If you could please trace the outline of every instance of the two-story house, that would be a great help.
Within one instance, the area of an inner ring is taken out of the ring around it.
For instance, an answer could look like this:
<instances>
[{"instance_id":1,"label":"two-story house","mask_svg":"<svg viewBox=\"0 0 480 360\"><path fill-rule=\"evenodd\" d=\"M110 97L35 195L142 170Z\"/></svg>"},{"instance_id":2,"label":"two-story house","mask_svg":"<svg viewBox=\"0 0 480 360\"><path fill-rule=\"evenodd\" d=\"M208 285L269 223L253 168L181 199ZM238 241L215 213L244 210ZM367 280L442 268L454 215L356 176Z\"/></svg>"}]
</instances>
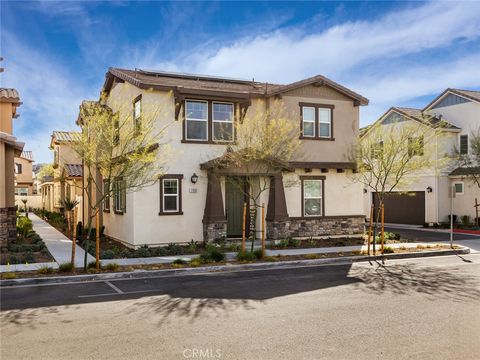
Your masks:
<instances>
[{"instance_id":1,"label":"two-story house","mask_svg":"<svg viewBox=\"0 0 480 360\"><path fill-rule=\"evenodd\" d=\"M63 199L77 200L81 200L83 169L81 159L73 147L73 143L79 139L81 133L66 131L53 131L51 138L50 148L54 153L54 173L53 177L49 177L42 183L41 187L43 207L49 211L63 212ZM79 221L81 221L81 212L79 212Z\"/></svg>"},{"instance_id":2,"label":"two-story house","mask_svg":"<svg viewBox=\"0 0 480 360\"><path fill-rule=\"evenodd\" d=\"M15 195L20 196L28 196L33 195L33 170L32 166L34 161L32 151L23 151L19 157L15 157L15 175L16 179L15 190Z\"/></svg>"},{"instance_id":3,"label":"two-story house","mask_svg":"<svg viewBox=\"0 0 480 360\"><path fill-rule=\"evenodd\" d=\"M134 192L117 193L103 205L103 222L106 234L130 246L167 244L171 242L208 241L223 236L234 238L241 236L244 195L233 182L246 175L237 167L212 168L219 162L211 161L222 156L233 141L237 118L235 114L267 110L274 100L281 100L296 126L301 130L302 158L290 159L288 169L270 169L259 176L266 176L271 185L261 200L266 206L267 237L274 238L287 236L309 237L358 235L362 233L364 220L362 198L362 186L352 182L350 176L356 165L347 161L347 154L357 141L359 130L359 106L368 105L368 99L322 76L317 76L286 85L282 85L210 76L109 68L102 91L107 94L106 104L113 112L132 111L132 121L141 117L141 110L152 104L162 104L163 110L156 120L160 128L170 123L162 140L171 146L172 159L167 161L166 172L155 184ZM132 105L127 110L115 108L122 96Z\"/></svg>"},{"instance_id":4,"label":"two-story house","mask_svg":"<svg viewBox=\"0 0 480 360\"><path fill-rule=\"evenodd\" d=\"M474 201L476 197L480 202L480 188L473 183L464 169L458 168L456 157L457 152L468 154L471 150L469 139L473 131L478 131L480 124L480 91L452 89L447 89L424 108L419 109L392 107L374 123L389 126L393 121L399 125L430 119L432 126L442 122L442 126L438 128L438 137L427 146L435 147L432 152L433 156L430 167L411 177L411 181L395 189L395 191L387 196L385 203L386 210L385 219L387 223L430 225L448 221L451 208L450 188L455 187L456 193L453 202L454 214L458 216L468 215L472 222L475 217ZM375 195L369 190L364 191L364 212L367 216L370 207ZM362 136L368 136L367 128Z\"/></svg>"},{"instance_id":5,"label":"two-story house","mask_svg":"<svg viewBox=\"0 0 480 360\"><path fill-rule=\"evenodd\" d=\"M0 88L0 248L3 249L9 240L14 240L16 237L16 211L14 194L15 182L15 171L14 173L15 156L19 156L23 150L24 143L17 141L17 139L13 134L13 119L19 116L17 109L21 104L20 98L18 92L14 89Z\"/></svg>"}]
</instances>

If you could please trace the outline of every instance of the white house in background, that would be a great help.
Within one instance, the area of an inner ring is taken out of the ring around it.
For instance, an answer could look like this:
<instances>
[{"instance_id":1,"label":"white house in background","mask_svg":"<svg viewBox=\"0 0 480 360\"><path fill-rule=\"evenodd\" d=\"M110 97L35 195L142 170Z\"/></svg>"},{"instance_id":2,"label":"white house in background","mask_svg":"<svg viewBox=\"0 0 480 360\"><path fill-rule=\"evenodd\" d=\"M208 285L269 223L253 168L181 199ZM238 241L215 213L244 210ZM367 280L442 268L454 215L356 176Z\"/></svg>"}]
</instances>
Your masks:
<instances>
[{"instance_id":1,"label":"white house in background","mask_svg":"<svg viewBox=\"0 0 480 360\"><path fill-rule=\"evenodd\" d=\"M221 157L234 139L235 127L239 114L253 114L257 111L264 111L275 100L281 99L293 121L302 131L301 140L306 158L290 160L288 169L272 168L258 176L266 176L271 185L270 190L263 194L261 200L266 206L267 237L274 238L288 236L299 237L344 236L362 234L364 221L361 184L353 184L349 177L356 165L347 161L346 156L359 137L359 106L368 105L368 99L322 76L317 76L286 85L263 83L253 81L209 76L111 68L107 73L103 89L107 96L106 104L121 116L130 116L134 122L141 118L142 110L160 104L164 110L156 121L159 128L169 124L164 141L170 144L174 157L169 161L166 174L153 185L139 191L125 194L119 191L103 204L102 221L105 226L105 234L132 247L194 241L211 240L224 236L241 237L244 194L231 180L238 182L246 174L244 169L226 166L219 168L211 160ZM121 98L132 106L126 110L115 108L115 103L126 104ZM296 186L284 187L286 181L295 180Z\"/></svg>"},{"instance_id":2,"label":"white house in background","mask_svg":"<svg viewBox=\"0 0 480 360\"><path fill-rule=\"evenodd\" d=\"M376 121L384 125L396 121L414 121L421 120L423 115L431 116L432 125L439 121L444 121L445 125L442 129L436 145L435 158L432 162L431 168L425 170L420 176L416 176L407 187L395 189L395 193L389 194L385 202L386 211L385 215L387 223L415 224L434 224L447 221L450 213L450 202L449 191L453 185L456 189L456 196L454 200L454 213L458 216L468 215L473 222L475 215L474 203L476 197L480 203L480 188L472 182L466 169L457 168L457 164L453 157L457 148L463 155L471 151L470 142L470 134L480 127L480 91L453 89L448 88L423 109L419 109L392 107ZM364 211L367 217L374 197L372 191L368 190L364 194ZM445 159L445 155L453 156L447 161L436 162L440 159ZM368 136L368 131L366 131L363 136Z\"/></svg>"}]
</instances>

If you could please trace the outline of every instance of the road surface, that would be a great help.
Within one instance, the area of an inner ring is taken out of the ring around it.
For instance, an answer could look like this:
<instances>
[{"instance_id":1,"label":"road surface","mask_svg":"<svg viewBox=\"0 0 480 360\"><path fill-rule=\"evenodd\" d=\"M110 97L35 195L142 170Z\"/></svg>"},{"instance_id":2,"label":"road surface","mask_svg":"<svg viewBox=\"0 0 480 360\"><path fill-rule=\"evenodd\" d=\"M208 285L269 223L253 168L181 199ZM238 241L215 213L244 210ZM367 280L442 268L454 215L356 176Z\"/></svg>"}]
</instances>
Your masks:
<instances>
[{"instance_id":1,"label":"road surface","mask_svg":"<svg viewBox=\"0 0 480 360\"><path fill-rule=\"evenodd\" d=\"M217 273L144 279L89 282L78 284L1 288L1 359L236 359L479 359L480 348L480 252L472 255L389 261L384 268L378 263L358 263L353 265L315 266L292 269Z\"/></svg>"}]
</instances>

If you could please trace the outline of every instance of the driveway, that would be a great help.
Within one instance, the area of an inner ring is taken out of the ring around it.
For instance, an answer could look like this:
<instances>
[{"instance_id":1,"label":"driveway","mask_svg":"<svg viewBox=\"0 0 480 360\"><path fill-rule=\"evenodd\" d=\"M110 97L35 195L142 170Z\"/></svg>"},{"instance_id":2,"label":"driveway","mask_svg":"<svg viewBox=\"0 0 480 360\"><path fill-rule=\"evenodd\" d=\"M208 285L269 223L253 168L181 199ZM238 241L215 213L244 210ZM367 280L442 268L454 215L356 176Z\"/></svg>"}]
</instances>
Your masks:
<instances>
[{"instance_id":1,"label":"driveway","mask_svg":"<svg viewBox=\"0 0 480 360\"><path fill-rule=\"evenodd\" d=\"M385 231L397 233L400 233L402 239L406 239L415 242L450 242L450 234L442 229L442 230L427 229L421 228L415 228L411 226L407 226L403 227L399 226L386 226ZM480 236L468 234L454 233L453 241L458 244L469 247L473 250L480 251Z\"/></svg>"}]
</instances>

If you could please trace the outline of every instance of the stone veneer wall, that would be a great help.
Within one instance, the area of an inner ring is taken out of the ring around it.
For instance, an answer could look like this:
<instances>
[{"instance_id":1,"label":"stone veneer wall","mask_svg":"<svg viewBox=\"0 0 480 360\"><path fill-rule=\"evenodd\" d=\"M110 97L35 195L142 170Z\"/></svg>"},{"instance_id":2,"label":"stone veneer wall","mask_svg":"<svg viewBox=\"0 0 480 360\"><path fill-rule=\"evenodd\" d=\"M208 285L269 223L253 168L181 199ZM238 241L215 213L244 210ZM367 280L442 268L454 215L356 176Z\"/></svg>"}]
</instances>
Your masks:
<instances>
[{"instance_id":1,"label":"stone veneer wall","mask_svg":"<svg viewBox=\"0 0 480 360\"><path fill-rule=\"evenodd\" d=\"M7 246L9 240L16 240L16 207L8 207L6 208L0 208L0 250L3 251Z\"/></svg>"},{"instance_id":2,"label":"stone veneer wall","mask_svg":"<svg viewBox=\"0 0 480 360\"><path fill-rule=\"evenodd\" d=\"M203 237L205 242L209 242L219 238L226 237L227 231L227 221L225 220L220 220L211 222L205 223L203 223Z\"/></svg>"},{"instance_id":3,"label":"stone veneer wall","mask_svg":"<svg viewBox=\"0 0 480 360\"><path fill-rule=\"evenodd\" d=\"M351 235L362 234L364 230L364 221L365 217L362 215L355 215L353 216L327 216L320 218L289 218L283 221L267 221L267 237L270 239L275 239L284 238L289 236L294 238L309 237L315 237L339 235Z\"/></svg>"}]
</instances>

